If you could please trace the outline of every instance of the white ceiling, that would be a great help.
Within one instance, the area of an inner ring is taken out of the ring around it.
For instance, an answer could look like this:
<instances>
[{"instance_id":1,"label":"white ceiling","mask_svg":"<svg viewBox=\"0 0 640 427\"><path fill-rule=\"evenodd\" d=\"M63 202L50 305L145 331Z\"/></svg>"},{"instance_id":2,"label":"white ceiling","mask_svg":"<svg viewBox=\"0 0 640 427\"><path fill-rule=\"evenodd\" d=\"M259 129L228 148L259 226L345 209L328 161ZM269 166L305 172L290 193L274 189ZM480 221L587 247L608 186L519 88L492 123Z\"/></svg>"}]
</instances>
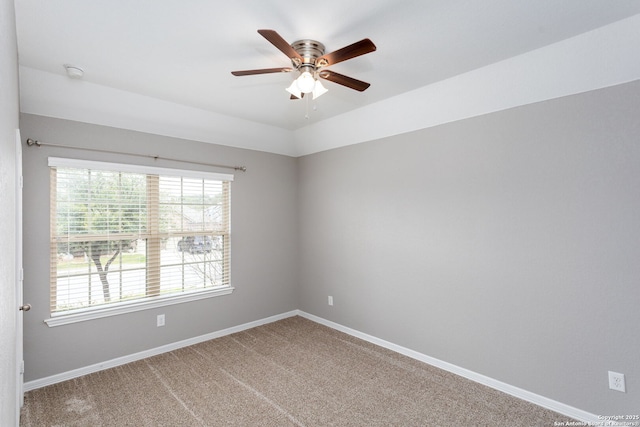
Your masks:
<instances>
[{"instance_id":1,"label":"white ceiling","mask_svg":"<svg viewBox=\"0 0 640 427\"><path fill-rule=\"evenodd\" d=\"M325 0L321 2L270 0L216 1L209 0L95 0L16 0L16 8L22 108L24 112L71 119L297 156L421 126L417 124L389 130L377 113L385 110L388 121L395 121L394 114L412 115L421 99L434 101L444 81L451 87L440 96L465 86L464 76L473 74L476 87L484 82L477 70L491 70L492 78L502 82L501 72L515 65L509 58L558 58L558 62L575 53L578 62L584 59L579 47L602 41L599 52L603 55L615 55L613 62L628 73L593 85L605 86L640 77L637 56L626 51L612 52L611 40L633 37L628 49L637 49L640 6L639 0L403 0ZM371 83L371 88L361 93L326 81L329 92L315 101L307 99L291 101L284 89L295 77L290 73L235 77L230 72L234 70L291 66L289 59L255 31L259 29L274 29L288 42L309 37L325 44L328 53L367 37L378 46L375 52L329 67L334 71ZM560 66L547 62L526 62L529 66L517 73L534 79ZM81 67L85 72L82 82L66 78L63 63ZM470 103L466 99L446 97L446 105L451 110ZM310 148L295 147L311 135L325 135ZM587 82L584 87L546 94L546 98L592 89ZM550 82L567 71L559 68L546 77ZM347 128L366 137L344 137ZM484 112L478 111L459 112L460 118ZM541 100L524 96L517 104ZM491 111L509 106L482 107ZM572 85L556 83L559 88Z\"/></svg>"}]
</instances>

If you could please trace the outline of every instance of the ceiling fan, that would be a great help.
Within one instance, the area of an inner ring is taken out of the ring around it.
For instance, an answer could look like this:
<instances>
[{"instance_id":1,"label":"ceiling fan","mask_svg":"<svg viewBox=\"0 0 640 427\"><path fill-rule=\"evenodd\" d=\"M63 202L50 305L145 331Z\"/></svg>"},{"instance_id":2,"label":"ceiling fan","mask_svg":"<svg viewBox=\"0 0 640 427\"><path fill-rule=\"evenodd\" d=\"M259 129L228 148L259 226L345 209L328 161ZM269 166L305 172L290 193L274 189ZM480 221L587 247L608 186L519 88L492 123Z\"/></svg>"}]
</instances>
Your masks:
<instances>
[{"instance_id":1,"label":"ceiling fan","mask_svg":"<svg viewBox=\"0 0 640 427\"><path fill-rule=\"evenodd\" d=\"M328 91L322 85L318 77L358 91L365 91L371 84L325 69L325 67L375 51L377 47L367 38L325 55L325 46L318 41L306 39L300 40L290 44L279 35L276 31L268 29L259 29L258 33L291 59L292 67L273 68L237 71L232 71L232 75L239 76L285 72L299 71L301 75L286 89L291 95L290 99L301 99L305 94L312 93L314 99Z\"/></svg>"}]
</instances>

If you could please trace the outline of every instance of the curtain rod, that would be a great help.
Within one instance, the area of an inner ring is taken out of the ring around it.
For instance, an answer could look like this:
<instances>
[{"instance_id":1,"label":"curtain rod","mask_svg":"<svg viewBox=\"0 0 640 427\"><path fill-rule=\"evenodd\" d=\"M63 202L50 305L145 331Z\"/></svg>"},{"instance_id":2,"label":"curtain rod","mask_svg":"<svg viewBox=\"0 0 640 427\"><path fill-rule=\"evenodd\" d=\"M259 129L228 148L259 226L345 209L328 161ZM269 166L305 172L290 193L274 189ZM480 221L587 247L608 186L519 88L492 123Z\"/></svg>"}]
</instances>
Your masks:
<instances>
[{"instance_id":1,"label":"curtain rod","mask_svg":"<svg viewBox=\"0 0 640 427\"><path fill-rule=\"evenodd\" d=\"M244 172L247 170L246 166L233 166L216 164L201 162L168 158L155 155L140 154L116 151L72 146L57 144L46 143L28 138L26 142L28 146L38 146L36 147L47 146L56 147L74 149L97 152L116 154L120 154L148 158L152 158L155 160L161 159L162 160L176 161L186 163L208 166L231 169Z\"/></svg>"}]
</instances>

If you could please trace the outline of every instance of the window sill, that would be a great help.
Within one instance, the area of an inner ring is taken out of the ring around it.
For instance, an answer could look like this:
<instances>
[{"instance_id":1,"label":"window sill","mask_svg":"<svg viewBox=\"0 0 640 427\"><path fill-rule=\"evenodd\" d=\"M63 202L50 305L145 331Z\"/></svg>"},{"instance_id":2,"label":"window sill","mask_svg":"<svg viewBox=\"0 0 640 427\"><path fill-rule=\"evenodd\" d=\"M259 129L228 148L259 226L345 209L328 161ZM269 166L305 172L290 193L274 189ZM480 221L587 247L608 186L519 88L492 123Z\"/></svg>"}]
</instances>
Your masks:
<instances>
[{"instance_id":1,"label":"window sill","mask_svg":"<svg viewBox=\"0 0 640 427\"><path fill-rule=\"evenodd\" d=\"M73 312L54 315L50 318L43 321L50 327L53 327L118 315L160 307L215 297L231 294L235 288L230 286L226 286L204 291L199 291L193 293L162 297L135 302L117 304L113 304L107 307L94 308L78 310Z\"/></svg>"}]
</instances>

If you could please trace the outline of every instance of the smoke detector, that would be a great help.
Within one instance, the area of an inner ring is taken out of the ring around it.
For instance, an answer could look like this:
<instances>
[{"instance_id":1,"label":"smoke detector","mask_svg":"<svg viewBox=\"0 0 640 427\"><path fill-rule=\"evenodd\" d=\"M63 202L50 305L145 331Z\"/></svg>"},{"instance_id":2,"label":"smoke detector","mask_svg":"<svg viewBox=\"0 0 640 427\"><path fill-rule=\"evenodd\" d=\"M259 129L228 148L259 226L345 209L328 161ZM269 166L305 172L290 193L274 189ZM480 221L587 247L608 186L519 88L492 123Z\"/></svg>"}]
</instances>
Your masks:
<instances>
[{"instance_id":1,"label":"smoke detector","mask_svg":"<svg viewBox=\"0 0 640 427\"><path fill-rule=\"evenodd\" d=\"M84 73L83 69L71 65L65 64L64 66L66 70L68 77L72 78L73 79L80 79L83 77Z\"/></svg>"}]
</instances>

